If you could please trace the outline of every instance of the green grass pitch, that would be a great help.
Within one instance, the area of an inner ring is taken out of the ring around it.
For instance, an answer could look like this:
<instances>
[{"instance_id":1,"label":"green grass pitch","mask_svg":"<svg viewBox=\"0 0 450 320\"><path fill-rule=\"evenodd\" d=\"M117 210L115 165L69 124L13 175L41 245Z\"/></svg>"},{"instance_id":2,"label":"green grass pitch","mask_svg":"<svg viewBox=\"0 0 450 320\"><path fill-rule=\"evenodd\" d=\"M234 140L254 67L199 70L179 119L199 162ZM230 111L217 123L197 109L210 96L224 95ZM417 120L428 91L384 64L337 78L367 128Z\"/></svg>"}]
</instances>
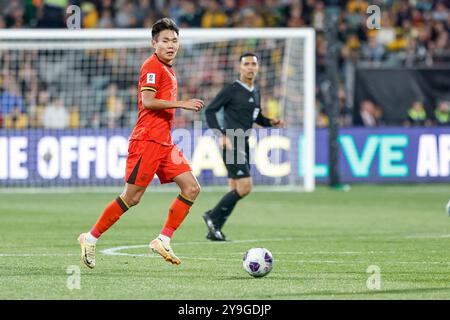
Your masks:
<instances>
[{"instance_id":1,"label":"green grass pitch","mask_svg":"<svg viewBox=\"0 0 450 320\"><path fill-rule=\"evenodd\" d=\"M450 196L450 188L445 185L374 186L354 185L350 192L339 192L321 186L312 194L289 192L255 192L239 203L223 232L234 241L225 243L212 243L205 240L206 228L200 215L214 204L223 192L202 192L183 225L175 234L171 245L182 260L181 266L172 266L147 251L146 244L158 234L165 219L168 207L177 191L147 192L139 205L126 213L102 238L97 247L97 267L91 271L80 263L77 236L93 224L107 203L116 197L118 193L0 193L0 299L240 299L450 299L450 219L444 211ZM261 246L268 248L274 255L274 268L268 276L259 279L250 277L242 268L242 255L248 248ZM371 274L366 271L371 264L380 267L381 290L369 290L366 284ZM72 276L66 272L73 266L80 266L80 289L68 290L67 281Z\"/></svg>"}]
</instances>

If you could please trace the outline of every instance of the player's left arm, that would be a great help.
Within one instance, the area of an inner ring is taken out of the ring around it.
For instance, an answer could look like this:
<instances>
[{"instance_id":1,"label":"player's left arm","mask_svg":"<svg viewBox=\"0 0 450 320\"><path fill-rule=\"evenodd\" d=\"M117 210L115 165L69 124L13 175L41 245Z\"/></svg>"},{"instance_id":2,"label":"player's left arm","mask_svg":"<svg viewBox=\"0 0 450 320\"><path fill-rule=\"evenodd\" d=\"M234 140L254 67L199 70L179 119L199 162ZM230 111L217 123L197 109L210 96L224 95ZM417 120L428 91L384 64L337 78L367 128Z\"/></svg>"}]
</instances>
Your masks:
<instances>
[{"instance_id":1,"label":"player's left arm","mask_svg":"<svg viewBox=\"0 0 450 320\"><path fill-rule=\"evenodd\" d=\"M284 121L278 118L275 118L271 119L266 117L262 114L261 109L260 110L256 119L255 118L255 123L264 127L274 127L279 128L284 127Z\"/></svg>"}]
</instances>

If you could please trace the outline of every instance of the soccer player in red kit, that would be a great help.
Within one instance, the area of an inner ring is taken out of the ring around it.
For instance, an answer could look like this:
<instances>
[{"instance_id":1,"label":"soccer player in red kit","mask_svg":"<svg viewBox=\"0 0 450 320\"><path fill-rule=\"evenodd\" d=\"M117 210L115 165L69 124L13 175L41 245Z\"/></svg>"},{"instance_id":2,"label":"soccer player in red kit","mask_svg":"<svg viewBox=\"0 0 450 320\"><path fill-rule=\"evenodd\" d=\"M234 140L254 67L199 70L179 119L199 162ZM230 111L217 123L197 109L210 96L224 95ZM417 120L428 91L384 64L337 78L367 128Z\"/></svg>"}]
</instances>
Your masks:
<instances>
[{"instance_id":1,"label":"soccer player in red kit","mask_svg":"<svg viewBox=\"0 0 450 320\"><path fill-rule=\"evenodd\" d=\"M98 238L116 222L125 211L138 204L147 187L156 173L161 183L175 182L179 187L181 191L170 206L168 216L159 236L150 242L149 246L152 251L162 256L166 261L177 265L181 263L180 259L175 255L170 245L171 238L175 230L179 227L189 211L200 190L199 183L194 175L188 162L177 146L173 144L170 132L176 108L198 111L203 108L204 102L199 99L192 99L184 101L177 101L177 78L171 67L179 48L178 36L180 31L174 21L168 18L162 18L152 26L152 45L155 49L155 53L144 62L141 68L139 82L139 110L137 123L130 137L125 177L126 183L123 193L108 205L96 223L89 232L83 233L78 238L81 248L81 257L84 264L90 268L95 268L95 249Z\"/></svg>"}]
</instances>

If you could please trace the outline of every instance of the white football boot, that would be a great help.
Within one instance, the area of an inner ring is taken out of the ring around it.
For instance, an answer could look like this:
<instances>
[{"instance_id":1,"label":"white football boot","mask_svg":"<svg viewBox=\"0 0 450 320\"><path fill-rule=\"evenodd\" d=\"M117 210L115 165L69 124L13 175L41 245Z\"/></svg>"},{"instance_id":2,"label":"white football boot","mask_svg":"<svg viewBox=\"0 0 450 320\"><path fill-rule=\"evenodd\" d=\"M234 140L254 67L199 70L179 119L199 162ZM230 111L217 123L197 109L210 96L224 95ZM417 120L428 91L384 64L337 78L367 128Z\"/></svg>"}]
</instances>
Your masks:
<instances>
[{"instance_id":1,"label":"white football boot","mask_svg":"<svg viewBox=\"0 0 450 320\"><path fill-rule=\"evenodd\" d=\"M95 267L95 253L96 245L94 244L88 243L86 240L86 233L83 233L79 235L78 240L79 243L81 248L81 259L84 264L91 269Z\"/></svg>"},{"instance_id":2,"label":"white football boot","mask_svg":"<svg viewBox=\"0 0 450 320\"><path fill-rule=\"evenodd\" d=\"M163 257L166 261L176 265L180 265L181 261L174 253L169 243L164 243L161 239L157 238L150 242L149 247L153 252L158 254Z\"/></svg>"}]
</instances>

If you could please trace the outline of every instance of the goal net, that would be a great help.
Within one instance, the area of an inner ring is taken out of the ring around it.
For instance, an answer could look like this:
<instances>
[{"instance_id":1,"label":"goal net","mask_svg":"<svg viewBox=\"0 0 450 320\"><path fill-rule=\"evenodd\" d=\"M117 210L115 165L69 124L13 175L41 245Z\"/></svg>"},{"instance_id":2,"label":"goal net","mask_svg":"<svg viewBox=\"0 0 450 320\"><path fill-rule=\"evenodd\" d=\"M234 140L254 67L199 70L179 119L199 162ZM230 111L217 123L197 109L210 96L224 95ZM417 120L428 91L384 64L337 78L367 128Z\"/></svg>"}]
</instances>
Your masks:
<instances>
[{"instance_id":1,"label":"goal net","mask_svg":"<svg viewBox=\"0 0 450 320\"><path fill-rule=\"evenodd\" d=\"M138 100L137 85L141 63L152 53L149 30L0 30L0 188L17 187L115 186L122 185L129 137L137 118ZM252 176L256 185L299 187L311 192L314 188L314 171L315 37L313 29L185 29L180 32L181 47L174 65L179 87L179 99L200 98L208 104L224 85L238 79L238 59L241 54L248 51L254 52L261 58L257 84L261 91L262 112L268 117L281 117L287 125L284 129L271 129L255 128L250 138ZM173 139L191 162L195 173L203 186L226 184L226 172L215 136L207 130L204 112L195 113L177 109L174 124ZM156 177L153 184L159 184Z\"/></svg>"}]
</instances>

